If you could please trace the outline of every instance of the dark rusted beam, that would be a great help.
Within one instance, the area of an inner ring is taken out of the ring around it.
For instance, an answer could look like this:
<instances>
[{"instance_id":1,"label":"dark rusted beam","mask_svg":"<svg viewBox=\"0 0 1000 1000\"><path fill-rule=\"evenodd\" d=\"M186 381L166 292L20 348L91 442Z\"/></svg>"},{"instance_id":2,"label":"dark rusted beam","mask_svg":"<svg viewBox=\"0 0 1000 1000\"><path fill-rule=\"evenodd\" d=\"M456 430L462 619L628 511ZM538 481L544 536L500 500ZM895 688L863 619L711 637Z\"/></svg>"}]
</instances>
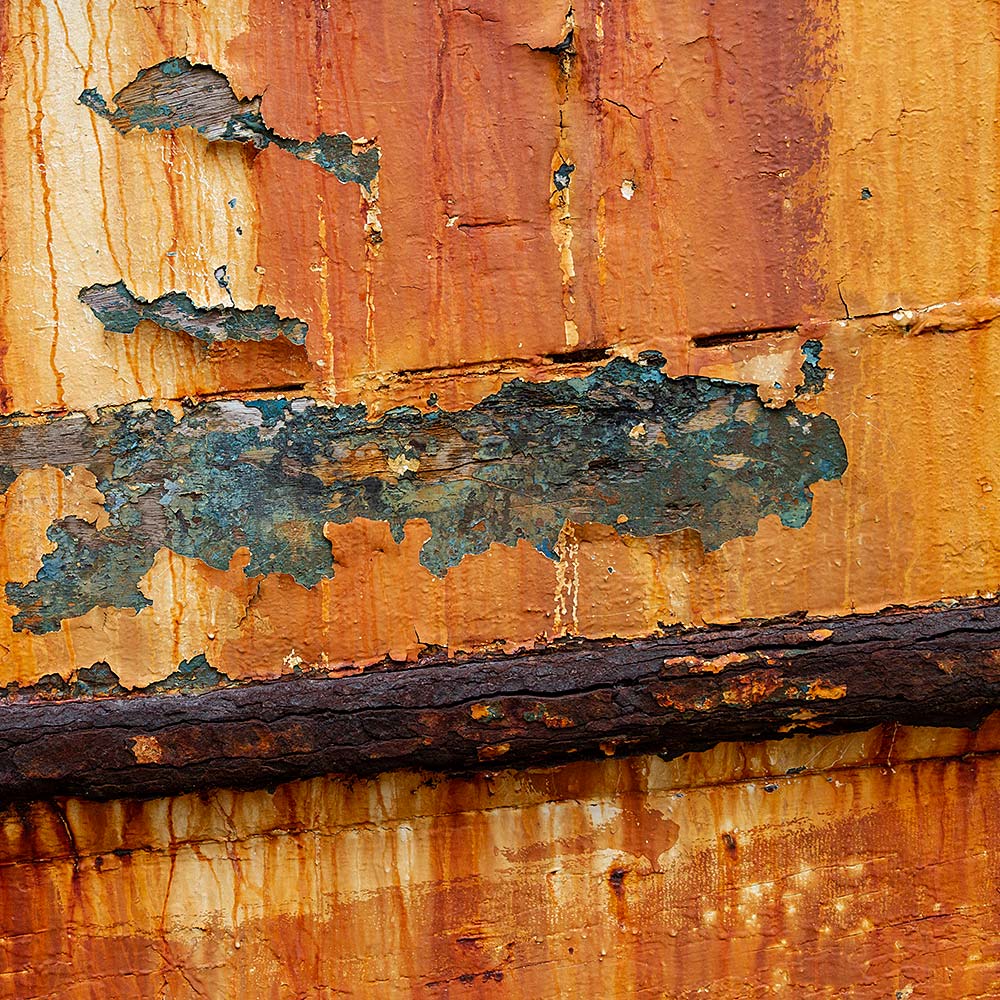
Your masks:
<instances>
[{"instance_id":1,"label":"dark rusted beam","mask_svg":"<svg viewBox=\"0 0 1000 1000\"><path fill-rule=\"evenodd\" d=\"M0 703L0 787L6 800L71 794L97 798L162 795L206 787L260 787L329 772L365 774L405 767L447 771L535 765L621 753L653 752L673 756L732 740L752 740L794 733L854 731L885 723L974 727L1000 703L1000 605L980 600L829 619L800 619L672 631L643 641L572 641L513 656L456 660L439 655L408 666L388 663L339 679L296 676L191 694L132 695L57 701L21 693Z\"/></svg>"}]
</instances>

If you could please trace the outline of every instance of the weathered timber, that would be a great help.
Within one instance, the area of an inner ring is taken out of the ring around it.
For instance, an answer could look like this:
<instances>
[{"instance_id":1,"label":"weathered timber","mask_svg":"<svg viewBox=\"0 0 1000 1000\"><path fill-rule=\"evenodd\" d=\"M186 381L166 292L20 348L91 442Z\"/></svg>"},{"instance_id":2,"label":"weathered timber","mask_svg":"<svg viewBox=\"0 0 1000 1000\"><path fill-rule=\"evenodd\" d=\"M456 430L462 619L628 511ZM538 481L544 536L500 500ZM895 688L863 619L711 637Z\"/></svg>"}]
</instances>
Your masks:
<instances>
[{"instance_id":1,"label":"weathered timber","mask_svg":"<svg viewBox=\"0 0 1000 1000\"><path fill-rule=\"evenodd\" d=\"M654 752L671 757L731 740L755 740L793 733L857 731L881 723L975 727L1000 703L1000 606L984 599L828 619L804 618L672 631L645 640L570 641L518 655L453 659L437 653L411 666L384 663L355 675L332 678L302 675L191 694L125 696L59 701L15 691L0 707L0 786L6 801L67 794L98 798L161 795L208 787L268 787L287 780L333 772L363 775L405 767L449 771L545 764L624 753Z\"/></svg>"}]
</instances>

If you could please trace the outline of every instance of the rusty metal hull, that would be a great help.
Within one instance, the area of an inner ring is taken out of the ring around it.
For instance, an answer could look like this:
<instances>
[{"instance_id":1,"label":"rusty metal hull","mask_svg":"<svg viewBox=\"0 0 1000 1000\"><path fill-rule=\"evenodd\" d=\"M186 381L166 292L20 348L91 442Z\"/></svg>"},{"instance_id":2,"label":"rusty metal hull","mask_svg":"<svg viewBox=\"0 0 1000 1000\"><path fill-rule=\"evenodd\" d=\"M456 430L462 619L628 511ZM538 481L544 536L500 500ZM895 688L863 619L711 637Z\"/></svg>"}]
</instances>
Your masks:
<instances>
[{"instance_id":1,"label":"rusty metal hull","mask_svg":"<svg viewBox=\"0 0 1000 1000\"><path fill-rule=\"evenodd\" d=\"M21 801L58 794L104 799L174 794L195 789L273 787L277 782L334 772L363 776L409 766L449 773L656 752L665 760L724 742L804 733L857 731L880 723L975 727L1000 704L1000 611L993 602L967 601L940 607L886 611L875 615L749 623L726 628L679 630L649 640L563 642L538 652L463 659L440 654L404 668L390 662L343 677L294 676L267 682L227 683L201 666L138 694L123 690L105 663L77 674L69 685L56 677L47 684L9 691L0 709L0 801Z\"/></svg>"},{"instance_id":2,"label":"rusty metal hull","mask_svg":"<svg viewBox=\"0 0 1000 1000\"><path fill-rule=\"evenodd\" d=\"M123 525L120 497L160 479L108 476L95 449L66 462L5 443L18 470L0 500L0 684L30 685L106 662L127 690L148 688L200 654L230 680L416 659L429 650L512 650L563 637L643 637L666 625L777 617L792 612L834 615L992 592L998 585L1000 444L990 429L1000 390L994 234L996 5L970 0L951 6L809 0L714 11L699 3L652 5L489 4L483 7L255 1L208 17L198 4L5 3L0 158L5 197L0 217L0 410L58 432L79 418L101 425L142 399L168 425L234 400L315 399L334 424L356 403L374 423L399 405L446 413L456 426L508 417L489 400L519 378L552 394L658 351L666 378L737 382L769 411L837 425L821 471L803 476L794 462L764 491L751 474L756 453L738 445L749 413L705 411L693 423L729 442L712 453L734 528L711 534L689 483L647 491L676 507L648 523L607 491L549 506L524 526L504 516L441 527L460 462L523 462L535 452L515 434L453 464L401 440L345 443L328 428L316 455L252 458L279 465L259 495L279 499L288 483L316 474L328 492L302 515L281 506L267 546L230 530L246 493L198 513L203 536ZM615 457L677 446L668 428L639 420L602 427L553 456L577 472L538 481L540 490L614 467ZM88 599L55 600L44 588L46 560L75 562ZM323 504L365 482L392 496L361 515L345 506L318 525ZM93 569L114 541L143 558L108 575ZM168 528L185 509L176 494L146 493L147 505L165 498Z\"/></svg>"},{"instance_id":3,"label":"rusty metal hull","mask_svg":"<svg viewBox=\"0 0 1000 1000\"><path fill-rule=\"evenodd\" d=\"M125 997L832 997L1000 997L997 720L977 726L998 697L995 593L1000 589L1000 267L996 204L1000 16L993 0L790 0L780 3L319 0L0 1L0 762L0 875L0 995L25 1000ZM812 734L884 723L860 735Z\"/></svg>"}]
</instances>

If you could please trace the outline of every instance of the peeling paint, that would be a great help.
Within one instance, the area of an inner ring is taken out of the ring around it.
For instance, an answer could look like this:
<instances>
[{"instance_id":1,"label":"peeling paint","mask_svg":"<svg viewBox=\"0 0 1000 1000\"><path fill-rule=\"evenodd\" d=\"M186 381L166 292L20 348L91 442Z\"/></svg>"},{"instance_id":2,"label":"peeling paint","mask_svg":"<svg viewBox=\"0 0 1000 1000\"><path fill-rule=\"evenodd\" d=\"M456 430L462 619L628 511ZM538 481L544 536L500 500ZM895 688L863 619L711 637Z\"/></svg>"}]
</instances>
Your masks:
<instances>
[{"instance_id":1,"label":"peeling paint","mask_svg":"<svg viewBox=\"0 0 1000 1000\"><path fill-rule=\"evenodd\" d=\"M186 293L173 291L148 301L132 293L121 280L113 284L95 284L81 290L78 297L90 308L108 331L125 335L132 334L141 321L149 321L166 330L185 334L208 343L231 341L268 341L282 336L295 346L304 344L308 329L307 324L296 318L281 318L272 305L259 305L249 310L228 306L197 307Z\"/></svg>"},{"instance_id":2,"label":"peeling paint","mask_svg":"<svg viewBox=\"0 0 1000 1000\"><path fill-rule=\"evenodd\" d=\"M822 342L812 338L803 343L801 349L804 359L801 366L803 381L796 391L797 396L818 394L823 391L827 378L831 376L833 370L819 366L822 352Z\"/></svg>"},{"instance_id":3,"label":"peeling paint","mask_svg":"<svg viewBox=\"0 0 1000 1000\"><path fill-rule=\"evenodd\" d=\"M211 66L192 63L184 57L174 57L139 72L135 79L114 96L115 109L111 109L103 96L91 87L80 94L80 102L124 135L137 128L148 132L192 128L211 142L220 141L247 143L259 149L274 145L333 174L343 183L355 182L369 189L379 168L379 150L371 143L356 143L347 133L321 134L312 142L281 136L268 126L261 115L261 96L238 99L227 78Z\"/></svg>"},{"instance_id":4,"label":"peeling paint","mask_svg":"<svg viewBox=\"0 0 1000 1000\"><path fill-rule=\"evenodd\" d=\"M0 698L7 700L67 701L81 699L121 698L131 695L142 696L188 693L222 687L236 687L242 682L233 680L210 665L204 655L200 654L182 662L167 678L146 685L139 695L123 686L110 666L103 662L76 670L68 680L56 674L47 674L31 685L20 685L15 682L0 689Z\"/></svg>"},{"instance_id":5,"label":"peeling paint","mask_svg":"<svg viewBox=\"0 0 1000 1000\"><path fill-rule=\"evenodd\" d=\"M325 406L308 399L225 400L184 404L181 416L143 404L101 411L95 423L80 415L40 420L13 418L0 420L0 489L5 491L22 471L44 465L92 470L110 520L103 529L74 516L57 520L46 532L53 547L33 581L6 584L17 630L48 632L95 607L143 608L151 602L137 587L161 547L224 569L240 547L250 550L247 576L282 573L309 587L335 571L323 525L363 518L386 521L398 542L409 520L426 520L431 530L419 560L439 577L467 556L524 539L552 559L566 522L613 524L622 535L653 536L694 528L707 550L756 531L759 520L774 514L788 527L801 527L811 515L812 483L839 478L846 468L846 452L836 422L826 414L806 415L793 404L766 410L753 386L699 377L671 378L661 371L662 357L648 353L640 363L619 359L585 377L535 384L515 380L467 411L397 409L369 422L365 406ZM747 458L737 470L716 458L736 454ZM641 419L648 433L630 433Z\"/></svg>"}]
</instances>

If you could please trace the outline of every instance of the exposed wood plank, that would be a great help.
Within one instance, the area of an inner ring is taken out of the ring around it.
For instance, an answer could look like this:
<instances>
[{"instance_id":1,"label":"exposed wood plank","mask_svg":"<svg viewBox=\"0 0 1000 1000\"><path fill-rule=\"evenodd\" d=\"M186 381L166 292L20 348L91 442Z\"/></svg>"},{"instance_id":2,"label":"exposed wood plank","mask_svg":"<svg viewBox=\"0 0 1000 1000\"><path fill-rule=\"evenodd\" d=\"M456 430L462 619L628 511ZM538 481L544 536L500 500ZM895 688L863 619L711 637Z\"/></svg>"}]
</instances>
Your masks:
<instances>
[{"instance_id":1,"label":"exposed wood plank","mask_svg":"<svg viewBox=\"0 0 1000 1000\"><path fill-rule=\"evenodd\" d=\"M941 606L826 619L795 619L673 632L642 641L573 641L518 655L458 660L439 655L405 667L387 662L354 676L323 678L302 675L191 694L139 694L55 700L42 689L16 689L0 709L0 780L7 800L68 793L99 798L160 795L207 787L259 787L330 772L369 774L406 767L448 771L532 765L622 753L656 752L670 757L726 741L768 738L792 732L861 730L883 722L974 727L1000 703L1000 608L992 601L976 600Z\"/></svg>"}]
</instances>

